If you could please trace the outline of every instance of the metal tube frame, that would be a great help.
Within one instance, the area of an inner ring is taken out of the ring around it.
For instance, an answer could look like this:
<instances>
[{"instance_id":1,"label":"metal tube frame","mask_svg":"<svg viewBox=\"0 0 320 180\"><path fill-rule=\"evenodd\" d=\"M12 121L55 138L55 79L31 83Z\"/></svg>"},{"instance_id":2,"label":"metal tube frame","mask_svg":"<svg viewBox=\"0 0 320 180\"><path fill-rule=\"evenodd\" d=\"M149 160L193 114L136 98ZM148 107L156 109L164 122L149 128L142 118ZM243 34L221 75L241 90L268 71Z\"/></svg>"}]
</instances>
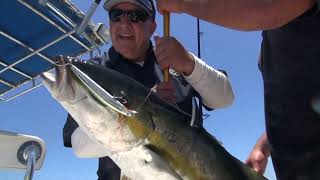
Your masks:
<instances>
[{"instance_id":1,"label":"metal tube frame","mask_svg":"<svg viewBox=\"0 0 320 180\"><path fill-rule=\"evenodd\" d=\"M0 30L0 35L2 35L14 42L28 49L29 51L34 52L35 50L27 45L21 41L20 41L7 33L4 32ZM27 77L28 79L32 79L32 77L21 71L20 71L17 69L13 67L9 68L14 71L23 76ZM55 62L54 61L48 57L40 53L37 53L37 55L38 55L51 63ZM6 67L8 66L8 65L0 60L0 65L2 65Z\"/></svg>"},{"instance_id":2,"label":"metal tube frame","mask_svg":"<svg viewBox=\"0 0 320 180\"><path fill-rule=\"evenodd\" d=\"M46 45L42 47L37 50L34 51L30 54L20 59L16 62L6 67L0 71L0 74L16 65L22 62L32 56L47 48L56 43L67 37L75 32L75 29L71 31L50 42ZM35 87L39 87L38 85L34 85L34 82L32 87L24 92L18 94L14 96L7 99L8 100L3 100L6 102L15 98L30 91L31 90L37 88ZM11 84L0 79L0 83L2 83L13 88L16 88L22 85L22 84L18 86L15 86ZM1 95L0 96L0 97L5 94L5 93ZM1 101L2 100L3 98L0 99ZM9 92L8 90L6 93ZM53 62L52 62L53 64L55 63Z\"/></svg>"},{"instance_id":3,"label":"metal tube frame","mask_svg":"<svg viewBox=\"0 0 320 180\"><path fill-rule=\"evenodd\" d=\"M30 9L30 10L38 15L43 18L43 19L49 23L54 26L62 32L64 33L68 32L56 23L53 21L48 17L39 11L23 0L18 0L18 2ZM90 52L91 48L82 43L82 42L75 37L71 35L70 38L71 38L76 42ZM60 16L62 18L66 20L67 21L64 17Z\"/></svg>"},{"instance_id":4,"label":"metal tube frame","mask_svg":"<svg viewBox=\"0 0 320 180\"><path fill-rule=\"evenodd\" d=\"M67 16L58 9L54 7L51 3L48 2L47 4L48 8L49 8L56 13L62 18L70 24L73 28L77 28L77 24L75 23ZM98 44L97 44L89 38L85 32L82 32L82 36L86 38L86 40L87 40L95 47L89 50L94 50L94 49L99 47Z\"/></svg>"},{"instance_id":5,"label":"metal tube frame","mask_svg":"<svg viewBox=\"0 0 320 180\"><path fill-rule=\"evenodd\" d=\"M26 78L31 79L32 79L32 77L15 68L13 67L10 68L10 69L19 74L26 77ZM0 60L0 65L5 66L3 67L7 67L9 65L5 63Z\"/></svg>"},{"instance_id":6,"label":"metal tube frame","mask_svg":"<svg viewBox=\"0 0 320 180\"><path fill-rule=\"evenodd\" d=\"M14 88L15 86L12 84L4 80L0 79L0 83L2 83L10 87Z\"/></svg>"},{"instance_id":7,"label":"metal tube frame","mask_svg":"<svg viewBox=\"0 0 320 180\"><path fill-rule=\"evenodd\" d=\"M0 98L0 103L1 101L3 102L7 102L16 98L33 90L43 85L43 83L38 83L40 84L33 84L33 86L19 93L18 93L15 95L6 99L1 97Z\"/></svg>"},{"instance_id":8,"label":"metal tube frame","mask_svg":"<svg viewBox=\"0 0 320 180\"><path fill-rule=\"evenodd\" d=\"M38 15L65 34L50 42L44 46L36 50L15 38L7 33L0 30L0 35L2 35L16 43L28 49L28 50L32 52L28 55L20 59L14 63L9 65L5 63L0 61L0 65L4 66L4 69L0 70L0 74L4 72L9 69L10 69L21 75L30 79L29 81L16 86L11 83L5 81L0 79L0 83L2 83L12 88L17 88L33 80L32 87L31 87L13 96L6 99L1 96L5 95L8 92L14 89L12 89L0 95L0 102L7 102L32 90L44 84L41 83L36 85L34 80L39 76L33 78L25 73L13 67L14 66L24 61L32 56L36 54L53 64L55 64L53 60L42 54L40 52L54 44L58 42L67 37L73 38L72 39L87 50L87 52L91 51L99 47L93 40L86 35L88 34L82 33L86 40L88 40L93 46L93 48L87 46L75 37L72 35L76 30L77 25L69 18L49 2L46 4L48 8L55 12L59 16L71 25L75 29L68 32L60 26L45 15L33 7L28 3L23 0L18 0L21 4L25 6Z\"/></svg>"},{"instance_id":9,"label":"metal tube frame","mask_svg":"<svg viewBox=\"0 0 320 180\"><path fill-rule=\"evenodd\" d=\"M20 63L34 55L40 53L38 52L42 51L47 48L56 43L69 36L69 35L74 33L76 31L74 30L71 31L65 34L50 42L44 46L34 51L28 55L20 59L14 63L8 66L1 70L0 69L0 74L16 65ZM54 62L50 62L53 64L54 64Z\"/></svg>"}]
</instances>

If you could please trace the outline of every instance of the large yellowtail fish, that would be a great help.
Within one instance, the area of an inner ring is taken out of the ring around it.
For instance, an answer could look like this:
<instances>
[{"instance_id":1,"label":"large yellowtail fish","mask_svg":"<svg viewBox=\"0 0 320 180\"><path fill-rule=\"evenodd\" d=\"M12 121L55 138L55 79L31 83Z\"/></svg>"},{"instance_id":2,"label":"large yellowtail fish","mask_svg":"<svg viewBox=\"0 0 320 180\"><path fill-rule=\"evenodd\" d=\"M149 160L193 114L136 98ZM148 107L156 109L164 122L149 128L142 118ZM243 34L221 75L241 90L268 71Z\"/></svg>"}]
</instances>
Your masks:
<instances>
[{"instance_id":1,"label":"large yellowtail fish","mask_svg":"<svg viewBox=\"0 0 320 180\"><path fill-rule=\"evenodd\" d=\"M73 117L85 133L96 142L104 146L111 157L128 177L139 180L143 179L154 180L158 179L169 180L177 179L194 180L261 180L265 179L227 152L216 139L203 128L190 127L190 116L162 100L150 90L131 78L113 70L100 66L87 63L77 60L68 60L64 58L62 64L56 66L55 75L47 72L42 75L46 86L52 95Z\"/></svg>"}]
</instances>

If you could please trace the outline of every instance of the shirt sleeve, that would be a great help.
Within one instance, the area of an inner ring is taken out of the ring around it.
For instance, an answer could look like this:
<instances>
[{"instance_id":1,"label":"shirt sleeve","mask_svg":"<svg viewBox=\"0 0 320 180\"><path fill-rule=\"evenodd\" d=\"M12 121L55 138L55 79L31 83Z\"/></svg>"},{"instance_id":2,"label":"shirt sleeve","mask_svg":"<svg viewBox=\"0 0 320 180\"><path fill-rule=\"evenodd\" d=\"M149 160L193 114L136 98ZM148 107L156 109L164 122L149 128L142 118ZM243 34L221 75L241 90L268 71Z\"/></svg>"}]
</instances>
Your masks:
<instances>
[{"instance_id":1,"label":"shirt sleeve","mask_svg":"<svg viewBox=\"0 0 320 180\"><path fill-rule=\"evenodd\" d=\"M193 56L195 64L192 73L188 76L184 76L190 85L199 93L203 100L204 105L210 108L216 109L226 107L233 103L234 97L233 91L229 80L227 76L221 72L211 67L204 62L193 54L189 53Z\"/></svg>"}]
</instances>

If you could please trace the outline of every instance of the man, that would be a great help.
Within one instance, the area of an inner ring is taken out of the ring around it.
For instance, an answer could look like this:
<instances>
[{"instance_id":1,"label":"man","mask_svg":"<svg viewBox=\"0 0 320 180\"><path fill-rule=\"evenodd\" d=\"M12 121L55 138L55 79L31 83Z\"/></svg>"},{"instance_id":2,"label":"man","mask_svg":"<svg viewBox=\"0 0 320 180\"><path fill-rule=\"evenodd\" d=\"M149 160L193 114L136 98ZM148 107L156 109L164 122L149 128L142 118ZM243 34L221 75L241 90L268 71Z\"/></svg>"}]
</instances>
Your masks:
<instances>
[{"instance_id":1,"label":"man","mask_svg":"<svg viewBox=\"0 0 320 180\"><path fill-rule=\"evenodd\" d=\"M155 37L156 49L153 48L150 39L156 28L155 15L155 9L152 0L107 0L104 5L109 14L110 32L111 36L112 46L109 50L108 55L92 60L92 61L113 69L131 77L149 88L153 88L158 95L165 100L170 102L183 111L190 114L192 113L192 98L196 96L202 99L205 107L209 109L220 108L230 105L233 101L233 93L228 78L222 73L205 64L204 62L185 50L181 44L172 37L166 38ZM120 170L107 155L106 149L93 141L81 130L70 115L64 129L64 141L66 146L73 147L75 154L80 157L99 157L99 164L98 175L100 180L109 179L120 179ZM171 75L168 82L163 82L161 69L168 67L174 69L175 73ZM198 108L196 112L196 120L194 126L198 127L202 127L202 115Z\"/></svg>"},{"instance_id":2,"label":"man","mask_svg":"<svg viewBox=\"0 0 320 180\"><path fill-rule=\"evenodd\" d=\"M260 172L264 172L269 154L271 155L275 171L278 179L320 179L320 119L319 112L315 105L319 103L320 83L319 59L320 55L319 45L320 41L320 15L317 2L313 0L279 0L275 1L251 0L240 0L236 1L226 0L212 0L208 1L198 0L187 1L181 0L157 0L159 12L167 11L180 13L184 12L223 26L240 30L263 30L263 38L261 50L261 70L264 82L266 129L266 134L259 139L247 162Z\"/></svg>"}]
</instances>

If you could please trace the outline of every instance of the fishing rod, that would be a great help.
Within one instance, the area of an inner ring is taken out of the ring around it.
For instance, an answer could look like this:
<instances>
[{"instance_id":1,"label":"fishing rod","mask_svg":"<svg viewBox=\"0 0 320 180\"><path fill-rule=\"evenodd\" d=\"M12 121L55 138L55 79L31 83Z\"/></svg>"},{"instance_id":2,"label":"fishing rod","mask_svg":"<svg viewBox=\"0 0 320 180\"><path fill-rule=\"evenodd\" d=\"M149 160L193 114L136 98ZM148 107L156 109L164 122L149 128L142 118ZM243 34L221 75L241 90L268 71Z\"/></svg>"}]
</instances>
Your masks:
<instances>
[{"instance_id":1,"label":"fishing rod","mask_svg":"<svg viewBox=\"0 0 320 180\"><path fill-rule=\"evenodd\" d=\"M203 33L200 30L200 20L201 19L197 18L197 52L198 50L197 54L198 58L201 58L201 37ZM203 104L202 102L202 98L198 98L199 102L198 104L199 106L199 112L203 117L203 119L205 119L209 117L209 114L203 114L203 110L202 108Z\"/></svg>"},{"instance_id":2,"label":"fishing rod","mask_svg":"<svg viewBox=\"0 0 320 180\"><path fill-rule=\"evenodd\" d=\"M163 20L164 26L163 24L164 30L163 28L164 33L164 37L169 37L170 35L170 13L166 11L165 11L163 15ZM169 78L169 70L170 69L166 68L163 73L164 73L164 81L167 82Z\"/></svg>"},{"instance_id":3,"label":"fishing rod","mask_svg":"<svg viewBox=\"0 0 320 180\"><path fill-rule=\"evenodd\" d=\"M102 0L94 0L90 7L89 8L88 12L87 13L84 17L81 23L76 30L76 33L79 35L83 34L82 33L88 25L89 23L89 21L95 12L101 1Z\"/></svg>"},{"instance_id":4,"label":"fishing rod","mask_svg":"<svg viewBox=\"0 0 320 180\"><path fill-rule=\"evenodd\" d=\"M198 17L197 20L197 43L198 53L198 57L201 58L201 45L200 38L201 34L200 29L200 21Z\"/></svg>"},{"instance_id":5,"label":"fishing rod","mask_svg":"<svg viewBox=\"0 0 320 180\"><path fill-rule=\"evenodd\" d=\"M202 99L200 95L200 94L196 93L198 94L197 100L198 98L198 102L197 104L196 97L192 97L192 114L190 124L191 127L194 127L196 119L196 112L197 106L199 107L198 109L201 116L203 116L202 103ZM201 58L201 49L200 34L201 36L200 27L200 21L198 17L197 20L197 50L198 50L197 54L198 58Z\"/></svg>"}]
</instances>

